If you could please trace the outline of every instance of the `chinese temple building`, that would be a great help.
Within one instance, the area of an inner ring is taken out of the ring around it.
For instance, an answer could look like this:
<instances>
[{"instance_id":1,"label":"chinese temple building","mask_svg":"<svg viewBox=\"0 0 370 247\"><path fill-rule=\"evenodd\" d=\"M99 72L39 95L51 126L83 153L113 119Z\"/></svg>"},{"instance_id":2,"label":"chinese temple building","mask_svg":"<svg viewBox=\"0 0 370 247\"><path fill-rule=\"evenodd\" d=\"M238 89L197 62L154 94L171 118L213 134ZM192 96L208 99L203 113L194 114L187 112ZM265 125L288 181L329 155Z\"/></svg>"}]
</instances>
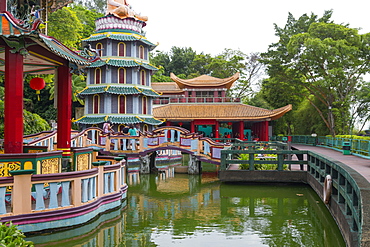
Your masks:
<instances>
[{"instance_id":1,"label":"chinese temple building","mask_svg":"<svg viewBox=\"0 0 370 247\"><path fill-rule=\"evenodd\" d=\"M156 118L162 119L166 119L166 125L180 126L194 132L202 132L205 136L218 138L223 137L237 137L246 140L253 140L268 141L272 133L271 121L276 120L292 109L291 104L275 110L270 110L252 106L241 103L240 98L231 98L226 96L227 91L239 77L239 72L228 78L222 79L204 75L191 79L181 79L172 73L170 76L173 82L166 82L152 83L153 89L163 94L153 101L154 105L153 114Z\"/></svg>"},{"instance_id":2,"label":"chinese temple building","mask_svg":"<svg viewBox=\"0 0 370 247\"><path fill-rule=\"evenodd\" d=\"M120 131L126 124L134 124L142 130L152 130L155 126L164 123L152 116L152 99L160 96L159 93L155 92L151 87L151 75L158 69L149 63L149 52L157 46L145 38L142 30L146 25L147 18L133 14L124 16L115 14L108 6L108 10L107 15L95 21L96 27L95 33L88 38L84 40L88 47L91 47L99 54L100 60L93 63L87 68L87 87L79 93L79 97L84 98L85 102L84 116L75 121L85 128L92 126L102 127L103 123L108 121L112 123L114 131Z\"/></svg>"}]
</instances>

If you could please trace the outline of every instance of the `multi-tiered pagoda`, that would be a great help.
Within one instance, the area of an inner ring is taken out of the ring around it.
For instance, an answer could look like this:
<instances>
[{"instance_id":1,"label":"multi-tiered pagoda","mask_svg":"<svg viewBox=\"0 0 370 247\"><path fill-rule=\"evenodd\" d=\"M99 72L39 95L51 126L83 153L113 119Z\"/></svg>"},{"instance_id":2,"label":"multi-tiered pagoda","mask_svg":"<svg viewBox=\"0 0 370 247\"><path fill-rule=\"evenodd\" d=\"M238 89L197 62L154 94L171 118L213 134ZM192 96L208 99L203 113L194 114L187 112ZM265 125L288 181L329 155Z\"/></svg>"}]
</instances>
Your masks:
<instances>
[{"instance_id":1,"label":"multi-tiered pagoda","mask_svg":"<svg viewBox=\"0 0 370 247\"><path fill-rule=\"evenodd\" d=\"M113 6L108 6L108 10L107 15L95 21L96 27L95 33L85 40L87 47L96 52L101 59L89 66L87 73L87 87L78 94L85 99L85 109L84 116L75 121L84 127L96 126L102 127L103 123L109 121L112 123L115 131L119 131L127 124L134 124L142 130L152 130L154 126L161 124L160 120L153 118L152 113L152 99L160 95L151 88L151 74L158 69L149 63L149 52L157 46L151 42L145 37L142 29L146 26L147 17L139 16L124 2L120 8Z\"/></svg>"}]
</instances>

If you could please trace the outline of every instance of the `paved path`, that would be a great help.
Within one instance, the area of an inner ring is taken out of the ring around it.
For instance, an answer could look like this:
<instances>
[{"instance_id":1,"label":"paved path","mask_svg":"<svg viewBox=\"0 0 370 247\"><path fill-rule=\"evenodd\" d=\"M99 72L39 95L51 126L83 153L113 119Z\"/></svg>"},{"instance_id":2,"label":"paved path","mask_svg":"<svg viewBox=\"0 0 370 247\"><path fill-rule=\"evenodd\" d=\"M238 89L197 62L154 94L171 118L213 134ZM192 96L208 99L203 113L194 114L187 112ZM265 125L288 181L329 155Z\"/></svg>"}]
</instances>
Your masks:
<instances>
[{"instance_id":1,"label":"paved path","mask_svg":"<svg viewBox=\"0 0 370 247\"><path fill-rule=\"evenodd\" d=\"M292 144L292 146L300 150L304 150L313 151L341 162L346 165L347 165L356 171L360 174L370 182L370 159L367 159L352 155L343 155L342 152L337 151L329 148L314 146L298 144Z\"/></svg>"}]
</instances>

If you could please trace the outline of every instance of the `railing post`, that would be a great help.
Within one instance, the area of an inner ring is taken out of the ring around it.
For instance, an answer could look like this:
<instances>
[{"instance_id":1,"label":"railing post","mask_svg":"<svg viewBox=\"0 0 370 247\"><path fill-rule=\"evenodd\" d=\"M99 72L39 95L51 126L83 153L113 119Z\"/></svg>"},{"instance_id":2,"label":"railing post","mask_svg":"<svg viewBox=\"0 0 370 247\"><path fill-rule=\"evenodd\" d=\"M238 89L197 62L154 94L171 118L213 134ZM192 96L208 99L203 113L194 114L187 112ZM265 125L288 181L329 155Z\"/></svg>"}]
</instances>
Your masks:
<instances>
[{"instance_id":1,"label":"railing post","mask_svg":"<svg viewBox=\"0 0 370 247\"><path fill-rule=\"evenodd\" d=\"M253 153L249 153L249 169L250 171L255 170L254 167L254 151ZM252 149L247 148L250 150Z\"/></svg>"},{"instance_id":2,"label":"railing post","mask_svg":"<svg viewBox=\"0 0 370 247\"><path fill-rule=\"evenodd\" d=\"M21 214L31 213L32 210L31 205L31 187L32 185L31 180L32 174L36 171L34 170L17 170L15 171L10 171L11 174L14 178L14 180L12 192L12 203L13 211L14 215Z\"/></svg>"},{"instance_id":3,"label":"railing post","mask_svg":"<svg viewBox=\"0 0 370 247\"><path fill-rule=\"evenodd\" d=\"M76 178L73 180L72 195L72 202L75 207L78 206L82 205L82 192L81 188L82 180L81 178Z\"/></svg>"},{"instance_id":4,"label":"railing post","mask_svg":"<svg viewBox=\"0 0 370 247\"><path fill-rule=\"evenodd\" d=\"M221 150L221 158L220 162L221 161L220 165L220 169L221 171L225 171L226 169L226 161L227 155L226 150Z\"/></svg>"},{"instance_id":5,"label":"railing post","mask_svg":"<svg viewBox=\"0 0 370 247\"><path fill-rule=\"evenodd\" d=\"M141 152L145 150L144 143L144 137L143 136L139 136L139 144L138 151Z\"/></svg>"},{"instance_id":6,"label":"railing post","mask_svg":"<svg viewBox=\"0 0 370 247\"><path fill-rule=\"evenodd\" d=\"M278 159L277 158L278 164L278 171L282 171L283 170L283 166L284 158L282 153L276 155L279 157L277 157ZM290 155L291 155L291 153L287 154ZM290 152L292 151L290 150L289 150Z\"/></svg>"},{"instance_id":7,"label":"railing post","mask_svg":"<svg viewBox=\"0 0 370 247\"><path fill-rule=\"evenodd\" d=\"M97 179L96 188L97 186L97 197L101 197L104 193L104 165L107 163L105 162L97 162L92 165L97 166L98 170Z\"/></svg>"}]
</instances>

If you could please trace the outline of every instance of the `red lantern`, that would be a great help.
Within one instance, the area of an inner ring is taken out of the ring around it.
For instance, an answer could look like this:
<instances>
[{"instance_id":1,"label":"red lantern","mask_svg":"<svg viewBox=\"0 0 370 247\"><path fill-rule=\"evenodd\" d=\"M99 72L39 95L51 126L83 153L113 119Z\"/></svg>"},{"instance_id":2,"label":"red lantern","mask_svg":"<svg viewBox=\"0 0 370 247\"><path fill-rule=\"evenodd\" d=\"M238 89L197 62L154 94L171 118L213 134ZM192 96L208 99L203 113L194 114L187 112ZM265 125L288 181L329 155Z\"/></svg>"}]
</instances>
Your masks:
<instances>
[{"instance_id":1,"label":"red lantern","mask_svg":"<svg viewBox=\"0 0 370 247\"><path fill-rule=\"evenodd\" d=\"M232 122L228 122L228 125L232 125Z\"/></svg>"},{"instance_id":2,"label":"red lantern","mask_svg":"<svg viewBox=\"0 0 370 247\"><path fill-rule=\"evenodd\" d=\"M182 122L179 122L179 123L180 128L183 124Z\"/></svg>"},{"instance_id":3,"label":"red lantern","mask_svg":"<svg viewBox=\"0 0 370 247\"><path fill-rule=\"evenodd\" d=\"M41 90L45 87L45 83L44 79L39 77L35 77L30 80L30 87L35 90L37 95L39 101L40 99L39 97L40 91Z\"/></svg>"}]
</instances>

